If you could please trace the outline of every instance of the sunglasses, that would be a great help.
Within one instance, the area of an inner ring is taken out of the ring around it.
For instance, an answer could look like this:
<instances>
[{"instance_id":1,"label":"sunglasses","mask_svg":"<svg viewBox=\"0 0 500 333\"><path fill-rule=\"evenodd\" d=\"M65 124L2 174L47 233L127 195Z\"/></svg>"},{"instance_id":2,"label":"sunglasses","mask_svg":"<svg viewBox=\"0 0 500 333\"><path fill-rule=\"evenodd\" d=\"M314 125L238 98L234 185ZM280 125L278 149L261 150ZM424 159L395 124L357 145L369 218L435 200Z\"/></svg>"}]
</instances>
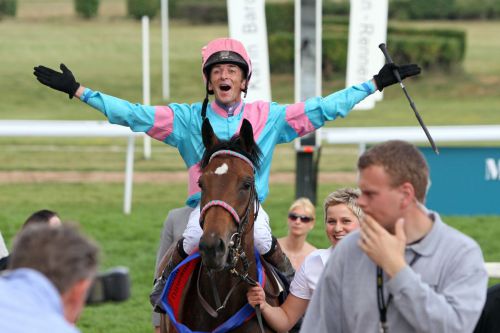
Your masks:
<instances>
[{"instance_id":1,"label":"sunglasses","mask_svg":"<svg viewBox=\"0 0 500 333\"><path fill-rule=\"evenodd\" d=\"M293 213L289 213L288 216L289 219L293 221L296 221L297 219L301 219L299 220L304 223L308 223L312 221L315 218L308 216L300 215Z\"/></svg>"}]
</instances>

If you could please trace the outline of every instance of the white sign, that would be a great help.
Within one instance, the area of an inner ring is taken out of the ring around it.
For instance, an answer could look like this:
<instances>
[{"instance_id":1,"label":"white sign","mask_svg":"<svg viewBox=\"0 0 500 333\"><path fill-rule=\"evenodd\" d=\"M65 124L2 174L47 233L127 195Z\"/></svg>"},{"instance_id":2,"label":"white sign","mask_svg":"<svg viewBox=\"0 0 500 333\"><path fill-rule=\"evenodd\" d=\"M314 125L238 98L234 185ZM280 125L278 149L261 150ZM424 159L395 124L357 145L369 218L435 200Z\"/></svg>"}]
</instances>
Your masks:
<instances>
[{"instance_id":1,"label":"white sign","mask_svg":"<svg viewBox=\"0 0 500 333\"><path fill-rule=\"evenodd\" d=\"M497 161L493 158L487 158L485 161L485 180L500 180L500 160Z\"/></svg>"},{"instance_id":2,"label":"white sign","mask_svg":"<svg viewBox=\"0 0 500 333\"><path fill-rule=\"evenodd\" d=\"M386 42L387 30L388 4L388 0L351 0L350 4L350 16L346 81L347 87L364 82L376 74L385 63L385 59L378 45ZM363 110L374 108L375 102L382 99L382 93L377 92L358 104L355 108Z\"/></svg>"},{"instance_id":3,"label":"white sign","mask_svg":"<svg viewBox=\"0 0 500 333\"><path fill-rule=\"evenodd\" d=\"M269 62L268 49L266 20L265 19L265 0L228 0L227 3L230 36L242 42L246 48L252 63L253 71L248 90L246 101L262 100L267 101L271 101L271 92Z\"/></svg>"}]
</instances>

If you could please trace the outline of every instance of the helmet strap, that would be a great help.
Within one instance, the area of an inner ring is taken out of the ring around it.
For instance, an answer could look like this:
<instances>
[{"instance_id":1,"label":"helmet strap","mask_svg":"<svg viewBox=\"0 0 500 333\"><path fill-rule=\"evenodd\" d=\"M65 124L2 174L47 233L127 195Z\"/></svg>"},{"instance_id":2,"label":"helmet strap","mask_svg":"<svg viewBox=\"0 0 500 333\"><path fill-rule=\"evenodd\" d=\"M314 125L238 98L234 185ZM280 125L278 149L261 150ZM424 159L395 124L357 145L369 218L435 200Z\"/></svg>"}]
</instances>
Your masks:
<instances>
[{"instance_id":1,"label":"helmet strap","mask_svg":"<svg viewBox=\"0 0 500 333\"><path fill-rule=\"evenodd\" d=\"M208 105L209 99L209 90L208 86L209 84L207 79L206 86L206 95L204 100L202 106L201 114L202 120L205 120L206 116L206 110Z\"/></svg>"}]
</instances>

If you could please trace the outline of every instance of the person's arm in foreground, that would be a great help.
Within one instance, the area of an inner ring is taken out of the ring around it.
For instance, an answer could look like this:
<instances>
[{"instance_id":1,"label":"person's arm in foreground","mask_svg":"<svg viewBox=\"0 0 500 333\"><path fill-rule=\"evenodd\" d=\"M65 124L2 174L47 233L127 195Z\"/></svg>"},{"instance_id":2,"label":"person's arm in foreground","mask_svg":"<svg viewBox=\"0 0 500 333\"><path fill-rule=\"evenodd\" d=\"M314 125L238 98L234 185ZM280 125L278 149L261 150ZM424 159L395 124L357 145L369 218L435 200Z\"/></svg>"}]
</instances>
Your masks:
<instances>
[{"instance_id":1,"label":"person's arm in foreground","mask_svg":"<svg viewBox=\"0 0 500 333\"><path fill-rule=\"evenodd\" d=\"M292 294L288 295L284 303L280 306L275 306L269 305L266 301L266 296L261 286L252 287L248 291L247 296L249 304L254 307L259 304L264 318L271 328L279 332L285 332L292 328L297 322L306 310L309 300L297 297Z\"/></svg>"},{"instance_id":2,"label":"person's arm in foreground","mask_svg":"<svg viewBox=\"0 0 500 333\"><path fill-rule=\"evenodd\" d=\"M298 298L292 294L288 295L284 303L279 307L275 307L268 304L265 299L265 293L260 285L255 287L250 288L247 293L248 303L254 307L259 304L264 318L270 327L279 332L285 332L293 327L304 313L310 300Z\"/></svg>"}]
</instances>

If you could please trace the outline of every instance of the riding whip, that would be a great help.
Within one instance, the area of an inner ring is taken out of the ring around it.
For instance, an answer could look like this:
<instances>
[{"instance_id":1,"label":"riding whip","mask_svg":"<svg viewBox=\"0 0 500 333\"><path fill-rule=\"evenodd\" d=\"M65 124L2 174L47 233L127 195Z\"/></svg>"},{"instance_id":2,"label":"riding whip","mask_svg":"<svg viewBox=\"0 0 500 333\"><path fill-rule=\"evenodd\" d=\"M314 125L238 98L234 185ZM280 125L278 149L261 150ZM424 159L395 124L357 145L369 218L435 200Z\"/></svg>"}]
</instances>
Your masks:
<instances>
[{"instance_id":1,"label":"riding whip","mask_svg":"<svg viewBox=\"0 0 500 333\"><path fill-rule=\"evenodd\" d=\"M416 108L415 104L409 95L397 69L393 69L393 73L400 85L416 117L424 132L434 151L439 156L439 152L437 147L435 144L433 139L430 134L419 113ZM393 63L392 59L388 53L385 43L380 43L379 47L383 53L388 64L392 64Z\"/></svg>"}]
</instances>

